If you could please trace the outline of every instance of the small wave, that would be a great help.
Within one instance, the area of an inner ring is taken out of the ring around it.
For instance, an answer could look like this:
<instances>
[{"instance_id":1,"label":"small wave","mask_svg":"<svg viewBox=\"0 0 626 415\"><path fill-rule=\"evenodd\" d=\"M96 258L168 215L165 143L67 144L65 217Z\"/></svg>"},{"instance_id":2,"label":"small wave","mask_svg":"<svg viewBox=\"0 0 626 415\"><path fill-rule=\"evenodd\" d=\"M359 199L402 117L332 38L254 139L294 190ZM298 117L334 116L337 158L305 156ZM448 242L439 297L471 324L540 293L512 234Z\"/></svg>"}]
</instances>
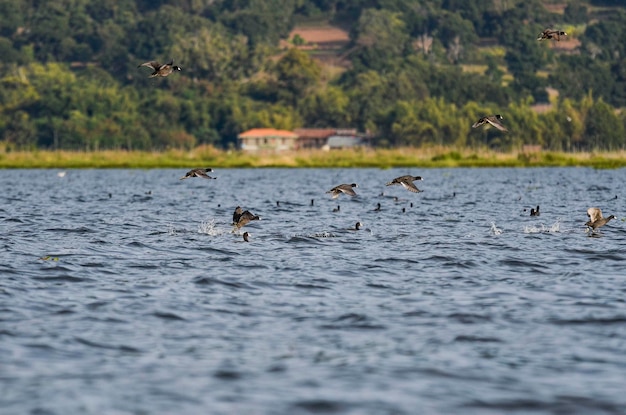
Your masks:
<instances>
[{"instance_id":1,"label":"small wave","mask_svg":"<svg viewBox=\"0 0 626 415\"><path fill-rule=\"evenodd\" d=\"M168 312L161 312L157 311L152 313L152 315L161 319L166 320L174 320L183 321L186 319L174 313Z\"/></svg>"},{"instance_id":2,"label":"small wave","mask_svg":"<svg viewBox=\"0 0 626 415\"><path fill-rule=\"evenodd\" d=\"M484 337L469 335L460 335L455 337L454 341L457 342L466 342L489 343L498 343L502 342L502 340L494 337Z\"/></svg>"},{"instance_id":3,"label":"small wave","mask_svg":"<svg viewBox=\"0 0 626 415\"><path fill-rule=\"evenodd\" d=\"M315 399L311 400L305 400L299 401L294 403L293 406L296 411L304 410L310 413L338 413L342 412L347 409L348 405L345 403L339 401L335 401L320 399Z\"/></svg>"}]
</instances>

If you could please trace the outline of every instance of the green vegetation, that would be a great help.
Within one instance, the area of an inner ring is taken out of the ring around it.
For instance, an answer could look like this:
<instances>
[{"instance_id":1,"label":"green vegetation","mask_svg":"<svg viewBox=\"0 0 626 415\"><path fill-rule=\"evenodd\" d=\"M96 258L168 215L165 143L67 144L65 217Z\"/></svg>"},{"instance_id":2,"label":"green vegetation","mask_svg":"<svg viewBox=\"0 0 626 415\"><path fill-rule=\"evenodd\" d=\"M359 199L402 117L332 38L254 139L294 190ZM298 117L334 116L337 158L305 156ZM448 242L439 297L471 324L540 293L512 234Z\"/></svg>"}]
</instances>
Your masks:
<instances>
[{"instance_id":1,"label":"green vegetation","mask_svg":"<svg viewBox=\"0 0 626 415\"><path fill-rule=\"evenodd\" d=\"M417 148L371 149L357 149L325 152L321 150L304 150L295 152L250 154L239 151L224 151L202 146L192 150L142 151L122 151L104 150L96 152L67 151L63 150L23 151L0 154L0 168L189 168L207 165L216 168L264 167L373 167L377 168L410 167L430 168L441 167L570 167L617 168L626 167L626 152L591 153L585 152L570 153L556 152L528 153L511 152L503 153L487 149L473 150L466 148L432 147Z\"/></svg>"},{"instance_id":2,"label":"green vegetation","mask_svg":"<svg viewBox=\"0 0 626 415\"><path fill-rule=\"evenodd\" d=\"M626 65L626 5L619 1L601 0L304 0L193 0L48 0L0 0L0 142L4 147L3 164L23 150L120 151L187 151L199 146L233 149L237 134L252 127L353 127L375 133L377 147L467 147L516 152L526 145L538 145L556 153L624 150L626 137ZM309 27L334 25L349 31L349 41L335 50L318 50L300 35L289 35L297 23ZM149 60L168 61L172 58L184 69L166 78L147 78L149 71L136 65ZM471 124L482 115L501 113L510 132L505 134L490 128L471 130ZM550 25L568 31L568 38L560 42L536 41L537 34ZM547 104L544 111L533 110L533 104ZM431 162L461 163L453 158ZM336 156L321 152L320 158Z\"/></svg>"}]
</instances>

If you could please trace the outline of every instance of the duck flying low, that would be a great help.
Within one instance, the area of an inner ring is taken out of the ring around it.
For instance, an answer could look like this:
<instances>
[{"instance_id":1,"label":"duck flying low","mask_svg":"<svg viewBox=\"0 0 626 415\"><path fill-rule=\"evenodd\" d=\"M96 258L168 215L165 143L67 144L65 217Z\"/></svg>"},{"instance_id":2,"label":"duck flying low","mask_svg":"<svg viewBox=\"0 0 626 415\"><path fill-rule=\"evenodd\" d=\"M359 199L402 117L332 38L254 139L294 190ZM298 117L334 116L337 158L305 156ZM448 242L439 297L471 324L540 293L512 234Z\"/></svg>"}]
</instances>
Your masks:
<instances>
[{"instance_id":1,"label":"duck flying low","mask_svg":"<svg viewBox=\"0 0 626 415\"><path fill-rule=\"evenodd\" d=\"M260 220L260 217L251 213L251 212L247 210L243 211L241 207L237 206L234 212L233 217L233 225L239 229L247 224L251 221L256 220Z\"/></svg>"},{"instance_id":2,"label":"duck flying low","mask_svg":"<svg viewBox=\"0 0 626 415\"><path fill-rule=\"evenodd\" d=\"M394 179L390 182L386 183L387 186L394 185L402 185L406 189L410 191L415 193L419 193L420 191L413 182L417 180L419 181L424 180L419 176L404 175L406 176L401 176Z\"/></svg>"},{"instance_id":3,"label":"duck flying low","mask_svg":"<svg viewBox=\"0 0 626 415\"><path fill-rule=\"evenodd\" d=\"M505 131L503 132L509 131L499 122L504 118L499 114L483 117L481 118L472 125L472 128L476 128L481 126L487 123L495 127L501 131Z\"/></svg>"},{"instance_id":4,"label":"duck flying low","mask_svg":"<svg viewBox=\"0 0 626 415\"><path fill-rule=\"evenodd\" d=\"M161 64L157 61L151 61L140 64L138 68L145 66L151 68L153 71L149 78L156 77L166 77L174 71L181 71L182 69L178 66L173 64L173 60L165 64Z\"/></svg>"},{"instance_id":5,"label":"duck flying low","mask_svg":"<svg viewBox=\"0 0 626 415\"><path fill-rule=\"evenodd\" d=\"M353 184L343 184L336 186L330 190L326 192L331 194L333 199L335 199L339 197L342 193L345 194L352 196L356 196L357 195L355 191L352 189L357 187L359 186L355 183L351 183Z\"/></svg>"},{"instance_id":6,"label":"duck flying low","mask_svg":"<svg viewBox=\"0 0 626 415\"><path fill-rule=\"evenodd\" d=\"M557 30L546 29L538 35L537 39L538 41L547 40L554 40L559 41L561 40L561 36L567 36L567 33L563 31Z\"/></svg>"},{"instance_id":7,"label":"duck flying low","mask_svg":"<svg viewBox=\"0 0 626 415\"><path fill-rule=\"evenodd\" d=\"M179 179L182 180L189 178L198 177L206 179L217 179L206 174L209 172L213 172L213 169L209 168L196 168L198 169L193 169L189 171L184 176Z\"/></svg>"},{"instance_id":8,"label":"duck flying low","mask_svg":"<svg viewBox=\"0 0 626 415\"><path fill-rule=\"evenodd\" d=\"M587 216L589 217L589 221L584 224L594 231L597 229L605 225L612 219L616 219L615 215L611 215L607 217L603 217L601 209L596 207L592 207L587 210Z\"/></svg>"}]
</instances>

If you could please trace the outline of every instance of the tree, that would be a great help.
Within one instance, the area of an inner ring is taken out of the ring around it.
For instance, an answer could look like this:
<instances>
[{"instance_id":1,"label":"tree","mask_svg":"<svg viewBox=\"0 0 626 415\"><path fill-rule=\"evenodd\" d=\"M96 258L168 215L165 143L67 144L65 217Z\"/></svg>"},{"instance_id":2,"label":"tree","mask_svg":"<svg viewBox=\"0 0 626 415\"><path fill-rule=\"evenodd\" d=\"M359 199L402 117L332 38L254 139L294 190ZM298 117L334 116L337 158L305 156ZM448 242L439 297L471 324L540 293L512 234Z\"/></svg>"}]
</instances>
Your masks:
<instances>
[{"instance_id":1,"label":"tree","mask_svg":"<svg viewBox=\"0 0 626 415\"><path fill-rule=\"evenodd\" d=\"M273 70L280 88L279 96L293 105L301 98L315 85L319 82L321 73L320 66L304 52L296 48L291 48L287 52L276 64Z\"/></svg>"},{"instance_id":2,"label":"tree","mask_svg":"<svg viewBox=\"0 0 626 415\"><path fill-rule=\"evenodd\" d=\"M409 38L404 21L399 13L394 13L386 10L366 9L361 15L353 33L351 35L356 52L352 54L353 62L360 67L375 69L383 69L388 61L403 55L408 48L409 44Z\"/></svg>"}]
</instances>

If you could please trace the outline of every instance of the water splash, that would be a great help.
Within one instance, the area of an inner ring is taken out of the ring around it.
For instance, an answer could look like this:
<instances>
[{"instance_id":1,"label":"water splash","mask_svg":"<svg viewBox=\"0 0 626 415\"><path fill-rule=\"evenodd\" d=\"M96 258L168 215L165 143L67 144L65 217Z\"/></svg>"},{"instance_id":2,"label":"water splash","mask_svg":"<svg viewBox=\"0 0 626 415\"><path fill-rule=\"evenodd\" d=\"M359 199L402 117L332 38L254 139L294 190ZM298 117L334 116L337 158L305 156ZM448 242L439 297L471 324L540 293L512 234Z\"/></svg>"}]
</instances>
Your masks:
<instances>
[{"instance_id":1,"label":"water splash","mask_svg":"<svg viewBox=\"0 0 626 415\"><path fill-rule=\"evenodd\" d=\"M501 235L503 231L496 226L495 222L491 222L491 226L490 231L492 234L492 235L496 236Z\"/></svg>"},{"instance_id":2,"label":"water splash","mask_svg":"<svg viewBox=\"0 0 626 415\"><path fill-rule=\"evenodd\" d=\"M216 228L214 219L209 219L202 221L198 226L198 233L201 233L206 234L212 236L216 236L224 233L223 231L217 228Z\"/></svg>"},{"instance_id":3,"label":"water splash","mask_svg":"<svg viewBox=\"0 0 626 415\"><path fill-rule=\"evenodd\" d=\"M524 227L524 233L528 234L543 233L557 233L561 232L560 223L559 219L549 227L543 224L538 225L530 225Z\"/></svg>"}]
</instances>

